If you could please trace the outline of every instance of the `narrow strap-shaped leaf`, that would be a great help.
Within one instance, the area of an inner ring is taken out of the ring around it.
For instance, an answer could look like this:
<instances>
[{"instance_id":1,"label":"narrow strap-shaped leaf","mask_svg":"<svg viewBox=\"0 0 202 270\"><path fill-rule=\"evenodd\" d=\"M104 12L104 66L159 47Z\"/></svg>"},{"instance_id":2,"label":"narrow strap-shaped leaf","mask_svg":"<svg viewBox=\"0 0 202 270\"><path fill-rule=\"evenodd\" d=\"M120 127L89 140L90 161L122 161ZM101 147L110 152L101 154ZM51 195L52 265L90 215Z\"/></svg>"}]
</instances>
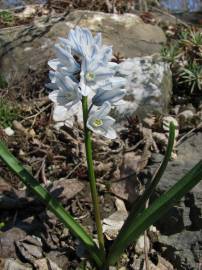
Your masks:
<instances>
[{"instance_id":1,"label":"narrow strap-shaped leaf","mask_svg":"<svg viewBox=\"0 0 202 270\"><path fill-rule=\"evenodd\" d=\"M178 201L202 179L202 159L198 164L193 167L189 172L168 191L162 195L148 208L143 211L138 217L138 219L135 219L133 224L133 230L127 231L125 233L122 237L117 238L111 248L107 260L109 265L114 265L123 251L127 248L128 245L137 240L140 235L153 224L165 214L169 209L171 207Z\"/></svg>"},{"instance_id":2,"label":"narrow strap-shaped leaf","mask_svg":"<svg viewBox=\"0 0 202 270\"><path fill-rule=\"evenodd\" d=\"M42 201L46 204L46 205L64 224L71 232L74 236L80 240L88 251L91 257L94 261L97 266L101 267L103 260L102 256L100 251L93 240L77 222L73 218L56 199L52 197L48 191L36 180L33 177L8 150L4 143L0 141L0 157L8 166L14 173L18 175L20 179L24 184L28 188Z\"/></svg>"},{"instance_id":3,"label":"narrow strap-shaped leaf","mask_svg":"<svg viewBox=\"0 0 202 270\"><path fill-rule=\"evenodd\" d=\"M169 134L168 145L166 151L165 156L159 168L154 175L150 183L146 188L146 189L142 196L134 202L131 210L128 217L123 226L118 236L120 238L122 234L124 235L126 230L128 232L130 229L130 224L133 224L139 213L142 212L145 207L145 204L154 191L160 180L164 172L171 157L175 139L175 127L173 123L171 121L169 129Z\"/></svg>"}]
</instances>

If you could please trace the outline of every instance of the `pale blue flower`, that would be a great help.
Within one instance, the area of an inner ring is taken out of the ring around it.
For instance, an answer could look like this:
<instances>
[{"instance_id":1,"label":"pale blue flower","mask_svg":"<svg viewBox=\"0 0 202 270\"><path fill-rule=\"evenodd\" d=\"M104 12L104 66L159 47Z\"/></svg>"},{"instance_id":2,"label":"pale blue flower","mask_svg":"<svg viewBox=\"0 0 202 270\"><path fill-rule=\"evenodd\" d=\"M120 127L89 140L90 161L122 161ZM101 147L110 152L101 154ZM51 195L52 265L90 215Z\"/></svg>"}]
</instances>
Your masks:
<instances>
[{"instance_id":1,"label":"pale blue flower","mask_svg":"<svg viewBox=\"0 0 202 270\"><path fill-rule=\"evenodd\" d=\"M78 104L76 104L71 107L71 110L70 110L63 106L57 105L54 106L53 115L53 120L56 122L55 127L57 129L58 129L63 126L73 127L74 121L75 120L74 116L79 114L79 108ZM80 119L81 121L81 118Z\"/></svg>"},{"instance_id":2,"label":"pale blue flower","mask_svg":"<svg viewBox=\"0 0 202 270\"><path fill-rule=\"evenodd\" d=\"M76 29L71 29L68 35L68 37L64 42L69 45L72 51L72 53L78 56L83 57L92 57L95 44L98 48L101 48L102 44L101 34L99 33L94 37L93 37L91 32L86 28L81 28L78 26L74 28Z\"/></svg>"},{"instance_id":3,"label":"pale blue flower","mask_svg":"<svg viewBox=\"0 0 202 270\"><path fill-rule=\"evenodd\" d=\"M53 60L48 61L48 65L50 66L52 70L50 71L49 72L49 77L52 82L53 80L53 78L56 71L61 73L61 75L70 77L73 81L77 81L76 76L74 75L78 74L79 71L74 69L69 68L65 66L57 59L53 59Z\"/></svg>"},{"instance_id":4,"label":"pale blue flower","mask_svg":"<svg viewBox=\"0 0 202 270\"><path fill-rule=\"evenodd\" d=\"M107 80L106 80L101 84L98 87L95 92L96 92L96 95L93 97L92 102L94 105L99 106L100 106L106 101L111 102L109 103L114 104L116 105L124 96L126 92L124 88L123 90L122 87L124 87L126 83L126 79L121 77L112 77L111 79Z\"/></svg>"},{"instance_id":5,"label":"pale blue flower","mask_svg":"<svg viewBox=\"0 0 202 270\"><path fill-rule=\"evenodd\" d=\"M92 102L94 105L99 106L100 106L106 101L110 102L111 104L115 104L123 98L125 94L126 93L124 89L110 90L104 90L100 88L101 89L98 89L95 96L93 97Z\"/></svg>"},{"instance_id":6,"label":"pale blue flower","mask_svg":"<svg viewBox=\"0 0 202 270\"><path fill-rule=\"evenodd\" d=\"M111 90L119 88L124 88L126 86L127 80L127 79L122 77L116 76L114 76L109 79L102 81L99 85L99 87L103 88L105 90Z\"/></svg>"},{"instance_id":7,"label":"pale blue flower","mask_svg":"<svg viewBox=\"0 0 202 270\"><path fill-rule=\"evenodd\" d=\"M64 125L73 126L74 116L76 113L79 120L82 118L82 112L80 102L83 96L88 96L88 100L94 105L99 106L99 110L93 112L90 110L88 119L86 124L89 129L108 138L112 139L116 138L116 133L112 126L114 124L115 120L108 115L111 109L111 105L117 105L125 94L125 89L126 79L115 76L118 64L111 62L112 56L112 47L102 45L102 41L100 33L93 37L92 33L86 28L75 27L77 28L70 30L69 34L67 38L59 38L58 42L55 47L56 58L48 62L51 69L49 76L51 82L46 86L53 90L49 95L49 97L54 103L53 119L57 122L57 127Z\"/></svg>"},{"instance_id":8,"label":"pale blue flower","mask_svg":"<svg viewBox=\"0 0 202 270\"><path fill-rule=\"evenodd\" d=\"M49 71L49 78L51 82L52 83L49 83L45 84L46 87L52 90L54 90L58 89L57 84L55 82L55 72L53 71Z\"/></svg>"},{"instance_id":9,"label":"pale blue flower","mask_svg":"<svg viewBox=\"0 0 202 270\"><path fill-rule=\"evenodd\" d=\"M55 90L49 94L49 98L57 105L64 106L68 108L72 107L74 104L78 103L81 99L81 94L78 87L78 84L73 81L67 76L63 76L61 73L56 71L54 74L53 78L52 76L52 82L54 83L51 83L47 86L50 88Z\"/></svg>"},{"instance_id":10,"label":"pale blue flower","mask_svg":"<svg viewBox=\"0 0 202 270\"><path fill-rule=\"evenodd\" d=\"M68 47L64 47L60 44L56 44L55 47L54 47L57 59L54 59L48 62L49 66L53 69L55 70L59 68L57 67L63 67L67 68L69 73L72 74L76 73L80 71L80 65L76 61L71 53L71 49Z\"/></svg>"},{"instance_id":11,"label":"pale blue flower","mask_svg":"<svg viewBox=\"0 0 202 270\"><path fill-rule=\"evenodd\" d=\"M97 86L100 81L104 80L113 76L116 70L115 69L116 64L109 62L112 57L112 46L102 46L101 34L97 34L94 38L88 29L84 28L76 27L75 29L71 29L67 39L63 38L59 38L58 42L55 46L55 50L57 58L52 60L48 62L49 66L55 71L59 71L61 73L65 76L69 76L73 81L80 79L80 84L81 92L83 96L87 96L90 92L90 88L92 89ZM80 56L79 62L77 62L74 56L75 54Z\"/></svg>"},{"instance_id":12,"label":"pale blue flower","mask_svg":"<svg viewBox=\"0 0 202 270\"><path fill-rule=\"evenodd\" d=\"M86 57L82 60L81 71L82 72L83 72L86 74L87 80L91 80L92 78L91 79L90 73L95 73L97 69L99 69L103 67L107 67L107 69L114 70L114 64L112 65L108 64L110 61L112 57L112 47L110 46L99 48L96 46L94 46L93 53L91 56L92 57ZM87 74L88 72L89 74Z\"/></svg>"},{"instance_id":13,"label":"pale blue flower","mask_svg":"<svg viewBox=\"0 0 202 270\"><path fill-rule=\"evenodd\" d=\"M107 138L111 139L115 139L116 137L116 133L112 126L114 124L115 120L116 119L114 119L108 115L111 109L111 106L109 102L105 102L100 108L100 109L94 112L91 112L88 118L87 122L87 126L90 130Z\"/></svg>"},{"instance_id":14,"label":"pale blue flower","mask_svg":"<svg viewBox=\"0 0 202 270\"><path fill-rule=\"evenodd\" d=\"M116 72L115 65L108 64L108 62L111 58L111 54L112 50L111 48L107 48L106 50L103 50L104 55L103 53L102 55L102 50L96 54L93 59L87 58L83 59L81 67L80 80L80 86L82 94L82 95L87 96L89 92L89 88L93 89L97 88L99 83L105 80L107 80L111 78L115 73Z\"/></svg>"}]
</instances>

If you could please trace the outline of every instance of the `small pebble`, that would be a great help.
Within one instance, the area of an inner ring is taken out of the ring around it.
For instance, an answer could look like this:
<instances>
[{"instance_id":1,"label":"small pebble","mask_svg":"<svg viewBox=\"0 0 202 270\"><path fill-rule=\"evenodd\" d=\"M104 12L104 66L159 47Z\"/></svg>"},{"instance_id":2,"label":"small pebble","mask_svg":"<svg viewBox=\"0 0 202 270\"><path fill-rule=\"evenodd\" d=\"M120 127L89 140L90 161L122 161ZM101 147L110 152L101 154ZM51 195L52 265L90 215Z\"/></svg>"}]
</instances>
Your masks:
<instances>
[{"instance_id":1,"label":"small pebble","mask_svg":"<svg viewBox=\"0 0 202 270\"><path fill-rule=\"evenodd\" d=\"M8 127L4 129L4 132L7 134L5 135L12 136L14 135L14 130L10 127Z\"/></svg>"},{"instance_id":2,"label":"small pebble","mask_svg":"<svg viewBox=\"0 0 202 270\"><path fill-rule=\"evenodd\" d=\"M135 246L135 250L137 254L143 254L144 252L144 243L145 245L144 235L141 235L137 241ZM148 237L146 237L147 250L149 250L150 246L150 242Z\"/></svg>"}]
</instances>

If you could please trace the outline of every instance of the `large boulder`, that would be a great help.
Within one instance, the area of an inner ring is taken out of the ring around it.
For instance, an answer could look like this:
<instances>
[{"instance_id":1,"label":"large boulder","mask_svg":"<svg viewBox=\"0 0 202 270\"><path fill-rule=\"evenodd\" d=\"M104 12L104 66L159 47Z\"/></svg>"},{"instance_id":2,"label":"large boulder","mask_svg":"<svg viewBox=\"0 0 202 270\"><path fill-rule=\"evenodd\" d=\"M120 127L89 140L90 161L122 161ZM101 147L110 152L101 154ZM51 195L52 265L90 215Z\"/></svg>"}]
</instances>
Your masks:
<instances>
[{"instance_id":1,"label":"large boulder","mask_svg":"<svg viewBox=\"0 0 202 270\"><path fill-rule=\"evenodd\" d=\"M162 235L161 234L159 242L160 240L159 250L162 256L171 262L175 267L175 269L180 270L193 270L200 269L201 257L201 250L202 246L201 242L202 238L202 232L200 231L190 231L184 230L182 232L167 236L168 235Z\"/></svg>"},{"instance_id":2,"label":"large boulder","mask_svg":"<svg viewBox=\"0 0 202 270\"><path fill-rule=\"evenodd\" d=\"M35 21L33 25L29 26L22 26L0 30L0 43L1 71L5 76L8 81L14 74L18 76L27 72L29 68L36 69L54 57L52 48L58 37L65 37L71 28L77 25L88 27L93 33L100 32L102 33L104 44L113 44L113 50L115 54L119 52L126 58L131 58L121 63L118 72L120 75L128 78L127 93L124 104L116 109L116 117L119 123L126 116L132 116L137 113L140 115L155 112L166 113L168 104L171 96L172 82L172 77L169 67L156 56L159 52L162 45L166 40L164 33L158 26L145 24L139 16L131 14L118 15L98 12L82 11L77 10L67 15L44 17L42 19Z\"/></svg>"},{"instance_id":3,"label":"large boulder","mask_svg":"<svg viewBox=\"0 0 202 270\"><path fill-rule=\"evenodd\" d=\"M126 89L127 91L121 106L118 106L115 112L116 114L116 118L119 122L127 116L131 116L138 115L142 119L149 114L157 113L163 114L167 113L168 105L170 101L171 97L172 89L172 74L169 65L165 63L157 56L153 55L154 56L147 56L137 57L130 59L126 60L119 65L118 74L126 78L127 78L127 82Z\"/></svg>"},{"instance_id":4,"label":"large boulder","mask_svg":"<svg viewBox=\"0 0 202 270\"><path fill-rule=\"evenodd\" d=\"M46 0L1 0L0 3L0 9L18 8L22 8L26 6L26 5L35 4L35 5L38 4L46 3Z\"/></svg>"},{"instance_id":5,"label":"large boulder","mask_svg":"<svg viewBox=\"0 0 202 270\"><path fill-rule=\"evenodd\" d=\"M158 247L166 258L173 263L177 270L187 270L198 269L197 265L201 260L200 256L202 247L202 236L201 232L202 228L202 182L201 182L185 195L180 202L176 203L176 206L169 210L169 212L156 224L161 233L159 237ZM201 160L202 152L202 133L200 132L194 134L178 146L178 156L176 160L170 162L157 188L157 194L155 195L161 194L170 188L195 165ZM155 154L152 159L152 164L145 171L144 180L151 178L155 171L159 166L162 158L159 154Z\"/></svg>"},{"instance_id":6,"label":"large boulder","mask_svg":"<svg viewBox=\"0 0 202 270\"><path fill-rule=\"evenodd\" d=\"M139 16L131 14L118 15L114 14L106 14L101 12L81 11L77 10L69 14L44 17L36 20L32 25L13 27L0 30L0 46L1 70L7 78L13 76L13 72L18 74L22 74L27 71L29 67L37 68L40 64L44 63L53 56L52 48L58 37L65 37L71 28L77 25L85 26L94 32L102 32L104 43L113 45L114 53L120 52L125 58L132 57L150 55L159 52L161 47L166 41L165 36L161 28L155 25L145 24Z\"/></svg>"}]
</instances>

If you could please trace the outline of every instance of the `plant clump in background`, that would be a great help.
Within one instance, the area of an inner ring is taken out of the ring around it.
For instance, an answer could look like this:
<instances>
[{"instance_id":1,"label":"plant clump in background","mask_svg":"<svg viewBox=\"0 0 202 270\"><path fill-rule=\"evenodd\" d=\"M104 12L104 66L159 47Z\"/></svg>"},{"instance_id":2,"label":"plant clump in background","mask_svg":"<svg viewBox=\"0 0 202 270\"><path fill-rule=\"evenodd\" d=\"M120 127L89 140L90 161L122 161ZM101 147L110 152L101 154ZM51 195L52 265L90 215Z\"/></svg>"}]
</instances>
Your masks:
<instances>
[{"instance_id":1,"label":"plant clump in background","mask_svg":"<svg viewBox=\"0 0 202 270\"><path fill-rule=\"evenodd\" d=\"M13 22L14 21L14 17L12 13L12 12L4 10L0 11L0 25L2 24L6 26L10 26Z\"/></svg>"},{"instance_id":2,"label":"plant clump in background","mask_svg":"<svg viewBox=\"0 0 202 270\"><path fill-rule=\"evenodd\" d=\"M11 126L13 121L19 118L19 108L12 103L8 102L5 98L1 98L0 96L0 125L4 128Z\"/></svg>"},{"instance_id":3,"label":"plant clump in background","mask_svg":"<svg viewBox=\"0 0 202 270\"><path fill-rule=\"evenodd\" d=\"M173 73L174 89L175 92L180 95L186 94L191 95L200 95L202 90L202 33L199 29L195 28L185 28L183 29L179 29L175 32L167 31L167 34L169 34L170 38L168 46L163 48L161 52L163 58L166 62L170 63L172 72Z\"/></svg>"},{"instance_id":4,"label":"plant clump in background","mask_svg":"<svg viewBox=\"0 0 202 270\"><path fill-rule=\"evenodd\" d=\"M0 74L0 89L3 89L7 87L8 85L7 81L6 80L2 74Z\"/></svg>"}]
</instances>

